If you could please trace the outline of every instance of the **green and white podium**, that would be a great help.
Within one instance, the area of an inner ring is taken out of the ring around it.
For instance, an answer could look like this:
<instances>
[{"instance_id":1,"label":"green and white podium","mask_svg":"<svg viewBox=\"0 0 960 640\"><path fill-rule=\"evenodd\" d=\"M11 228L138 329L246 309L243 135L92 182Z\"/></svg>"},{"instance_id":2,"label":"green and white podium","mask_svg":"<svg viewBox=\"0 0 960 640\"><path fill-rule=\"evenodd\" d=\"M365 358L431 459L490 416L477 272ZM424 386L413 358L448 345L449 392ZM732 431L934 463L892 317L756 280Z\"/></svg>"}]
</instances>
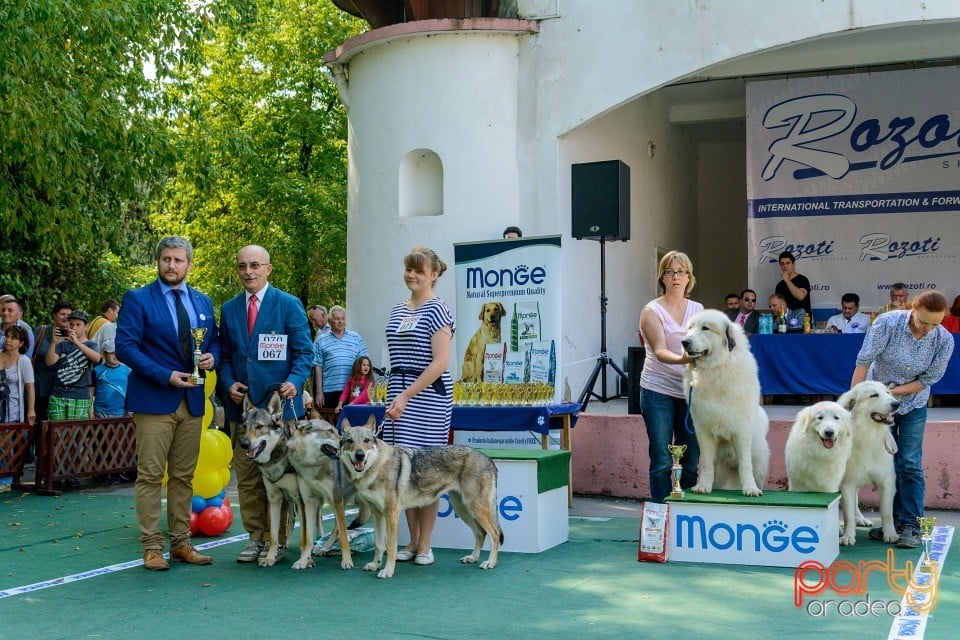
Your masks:
<instances>
[{"instance_id":1,"label":"green and white podium","mask_svg":"<svg viewBox=\"0 0 960 640\"><path fill-rule=\"evenodd\" d=\"M498 470L498 490L497 505L499 520L505 539L500 550L510 552L537 553L567 541L569 533L567 494L569 479L570 451L533 449L528 450L500 449L477 449L492 458ZM454 512L445 493L440 499L438 519L431 540L433 546L439 548L472 549L474 545L473 533ZM402 515L398 539L403 545L410 539L405 519ZM489 539L483 547L489 550Z\"/></svg>"},{"instance_id":2,"label":"green and white podium","mask_svg":"<svg viewBox=\"0 0 960 640\"><path fill-rule=\"evenodd\" d=\"M839 493L810 493L765 490L761 497L745 497L740 491L717 490L710 494L694 494L688 490L682 500L667 499L670 509L668 540L669 561L787 567L796 567L806 560L816 560L827 566L839 556Z\"/></svg>"}]
</instances>

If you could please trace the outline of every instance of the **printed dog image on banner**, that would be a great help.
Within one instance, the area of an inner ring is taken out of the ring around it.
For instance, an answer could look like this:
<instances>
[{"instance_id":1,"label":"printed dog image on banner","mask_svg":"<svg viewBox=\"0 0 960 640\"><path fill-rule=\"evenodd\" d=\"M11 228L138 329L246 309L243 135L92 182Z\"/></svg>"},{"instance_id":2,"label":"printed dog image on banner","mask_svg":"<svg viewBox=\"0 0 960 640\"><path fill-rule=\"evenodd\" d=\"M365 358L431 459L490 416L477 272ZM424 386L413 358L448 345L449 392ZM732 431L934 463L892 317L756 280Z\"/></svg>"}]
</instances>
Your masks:
<instances>
[{"instance_id":1,"label":"printed dog image on banner","mask_svg":"<svg viewBox=\"0 0 960 640\"><path fill-rule=\"evenodd\" d=\"M479 314L480 326L471 338L463 357L461 379L467 382L479 382L483 381L484 365L484 356L487 345L494 344L502 342L501 321L507 315L503 304L499 302L489 302L482 305Z\"/></svg>"}]
</instances>

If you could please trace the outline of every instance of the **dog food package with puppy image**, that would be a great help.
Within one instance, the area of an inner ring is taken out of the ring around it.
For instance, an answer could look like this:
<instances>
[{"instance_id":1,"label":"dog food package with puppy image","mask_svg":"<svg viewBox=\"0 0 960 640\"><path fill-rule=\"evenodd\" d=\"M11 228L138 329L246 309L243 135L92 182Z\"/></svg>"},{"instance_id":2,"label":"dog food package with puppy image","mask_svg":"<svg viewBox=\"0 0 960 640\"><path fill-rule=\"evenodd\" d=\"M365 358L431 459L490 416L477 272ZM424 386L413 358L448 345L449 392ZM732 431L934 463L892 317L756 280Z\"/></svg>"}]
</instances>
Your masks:
<instances>
[{"instance_id":1,"label":"dog food package with puppy image","mask_svg":"<svg viewBox=\"0 0 960 640\"><path fill-rule=\"evenodd\" d=\"M506 354L504 362L503 378L503 382L509 384L517 384L529 381L529 351L511 351Z\"/></svg>"},{"instance_id":2,"label":"dog food package with puppy image","mask_svg":"<svg viewBox=\"0 0 960 640\"><path fill-rule=\"evenodd\" d=\"M541 340L541 319L539 307L539 302L515 302L513 315L511 321L511 338L510 347L512 351L526 351L533 342Z\"/></svg>"},{"instance_id":3,"label":"dog food package with puppy image","mask_svg":"<svg viewBox=\"0 0 960 640\"><path fill-rule=\"evenodd\" d=\"M554 385L555 381L556 367L556 358L554 341L537 341L532 343L529 349L529 382Z\"/></svg>"},{"instance_id":4,"label":"dog food package with puppy image","mask_svg":"<svg viewBox=\"0 0 960 640\"><path fill-rule=\"evenodd\" d=\"M482 381L485 383L500 383L503 381L505 356L507 352L505 342L499 342L485 345L483 360L483 377Z\"/></svg>"},{"instance_id":5,"label":"dog food package with puppy image","mask_svg":"<svg viewBox=\"0 0 960 640\"><path fill-rule=\"evenodd\" d=\"M663 563L668 561L668 547L667 543L669 516L669 504L656 503L647 501L643 505L639 534L638 561L657 562Z\"/></svg>"}]
</instances>

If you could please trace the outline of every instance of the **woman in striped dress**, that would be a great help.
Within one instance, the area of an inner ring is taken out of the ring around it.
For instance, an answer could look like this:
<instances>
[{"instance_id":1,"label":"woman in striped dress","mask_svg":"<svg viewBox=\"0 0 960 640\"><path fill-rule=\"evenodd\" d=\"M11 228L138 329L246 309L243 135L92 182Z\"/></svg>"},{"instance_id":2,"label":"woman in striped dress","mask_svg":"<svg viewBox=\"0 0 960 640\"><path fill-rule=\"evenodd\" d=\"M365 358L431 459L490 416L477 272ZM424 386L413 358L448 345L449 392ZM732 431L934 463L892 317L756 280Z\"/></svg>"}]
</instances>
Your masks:
<instances>
[{"instance_id":1,"label":"woman in striped dress","mask_svg":"<svg viewBox=\"0 0 960 640\"><path fill-rule=\"evenodd\" d=\"M383 438L386 442L417 448L444 445L448 443L452 405L452 379L448 366L452 338L455 327L452 315L445 302L435 295L433 286L446 269L446 265L431 249L416 246L404 259L404 281L411 293L410 299L393 307L386 328L386 334L390 355L390 378ZM405 511L410 534L410 543L397 553L397 561L414 560L417 565L430 565L434 560L430 543L432 532L437 518L439 502L426 506Z\"/></svg>"}]
</instances>

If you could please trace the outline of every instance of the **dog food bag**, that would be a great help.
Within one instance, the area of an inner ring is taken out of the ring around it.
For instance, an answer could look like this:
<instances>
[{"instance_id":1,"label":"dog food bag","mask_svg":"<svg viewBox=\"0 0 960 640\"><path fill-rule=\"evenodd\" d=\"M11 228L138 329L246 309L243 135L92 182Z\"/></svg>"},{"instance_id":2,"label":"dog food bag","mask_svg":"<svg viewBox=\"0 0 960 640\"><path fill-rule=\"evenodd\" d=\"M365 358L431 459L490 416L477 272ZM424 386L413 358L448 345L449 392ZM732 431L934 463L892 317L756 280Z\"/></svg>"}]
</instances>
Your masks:
<instances>
[{"instance_id":1,"label":"dog food bag","mask_svg":"<svg viewBox=\"0 0 960 640\"><path fill-rule=\"evenodd\" d=\"M505 342L486 344L485 346L483 362L483 377L482 381L485 383L499 383L503 382L505 356L507 352Z\"/></svg>"},{"instance_id":2,"label":"dog food bag","mask_svg":"<svg viewBox=\"0 0 960 640\"><path fill-rule=\"evenodd\" d=\"M668 547L667 543L669 516L669 505L647 501L643 505L639 534L638 561L656 562L665 563L668 559Z\"/></svg>"},{"instance_id":3,"label":"dog food bag","mask_svg":"<svg viewBox=\"0 0 960 640\"><path fill-rule=\"evenodd\" d=\"M510 351L506 353L504 361L503 382L509 384L517 384L529 381L529 351Z\"/></svg>"},{"instance_id":4,"label":"dog food bag","mask_svg":"<svg viewBox=\"0 0 960 640\"><path fill-rule=\"evenodd\" d=\"M549 341L538 341L531 343L529 350L529 382L555 385L556 361L554 341Z\"/></svg>"},{"instance_id":5,"label":"dog food bag","mask_svg":"<svg viewBox=\"0 0 960 640\"><path fill-rule=\"evenodd\" d=\"M541 340L541 328L539 302L515 302L513 315L511 321L511 330L510 351L526 351L532 342Z\"/></svg>"}]
</instances>

